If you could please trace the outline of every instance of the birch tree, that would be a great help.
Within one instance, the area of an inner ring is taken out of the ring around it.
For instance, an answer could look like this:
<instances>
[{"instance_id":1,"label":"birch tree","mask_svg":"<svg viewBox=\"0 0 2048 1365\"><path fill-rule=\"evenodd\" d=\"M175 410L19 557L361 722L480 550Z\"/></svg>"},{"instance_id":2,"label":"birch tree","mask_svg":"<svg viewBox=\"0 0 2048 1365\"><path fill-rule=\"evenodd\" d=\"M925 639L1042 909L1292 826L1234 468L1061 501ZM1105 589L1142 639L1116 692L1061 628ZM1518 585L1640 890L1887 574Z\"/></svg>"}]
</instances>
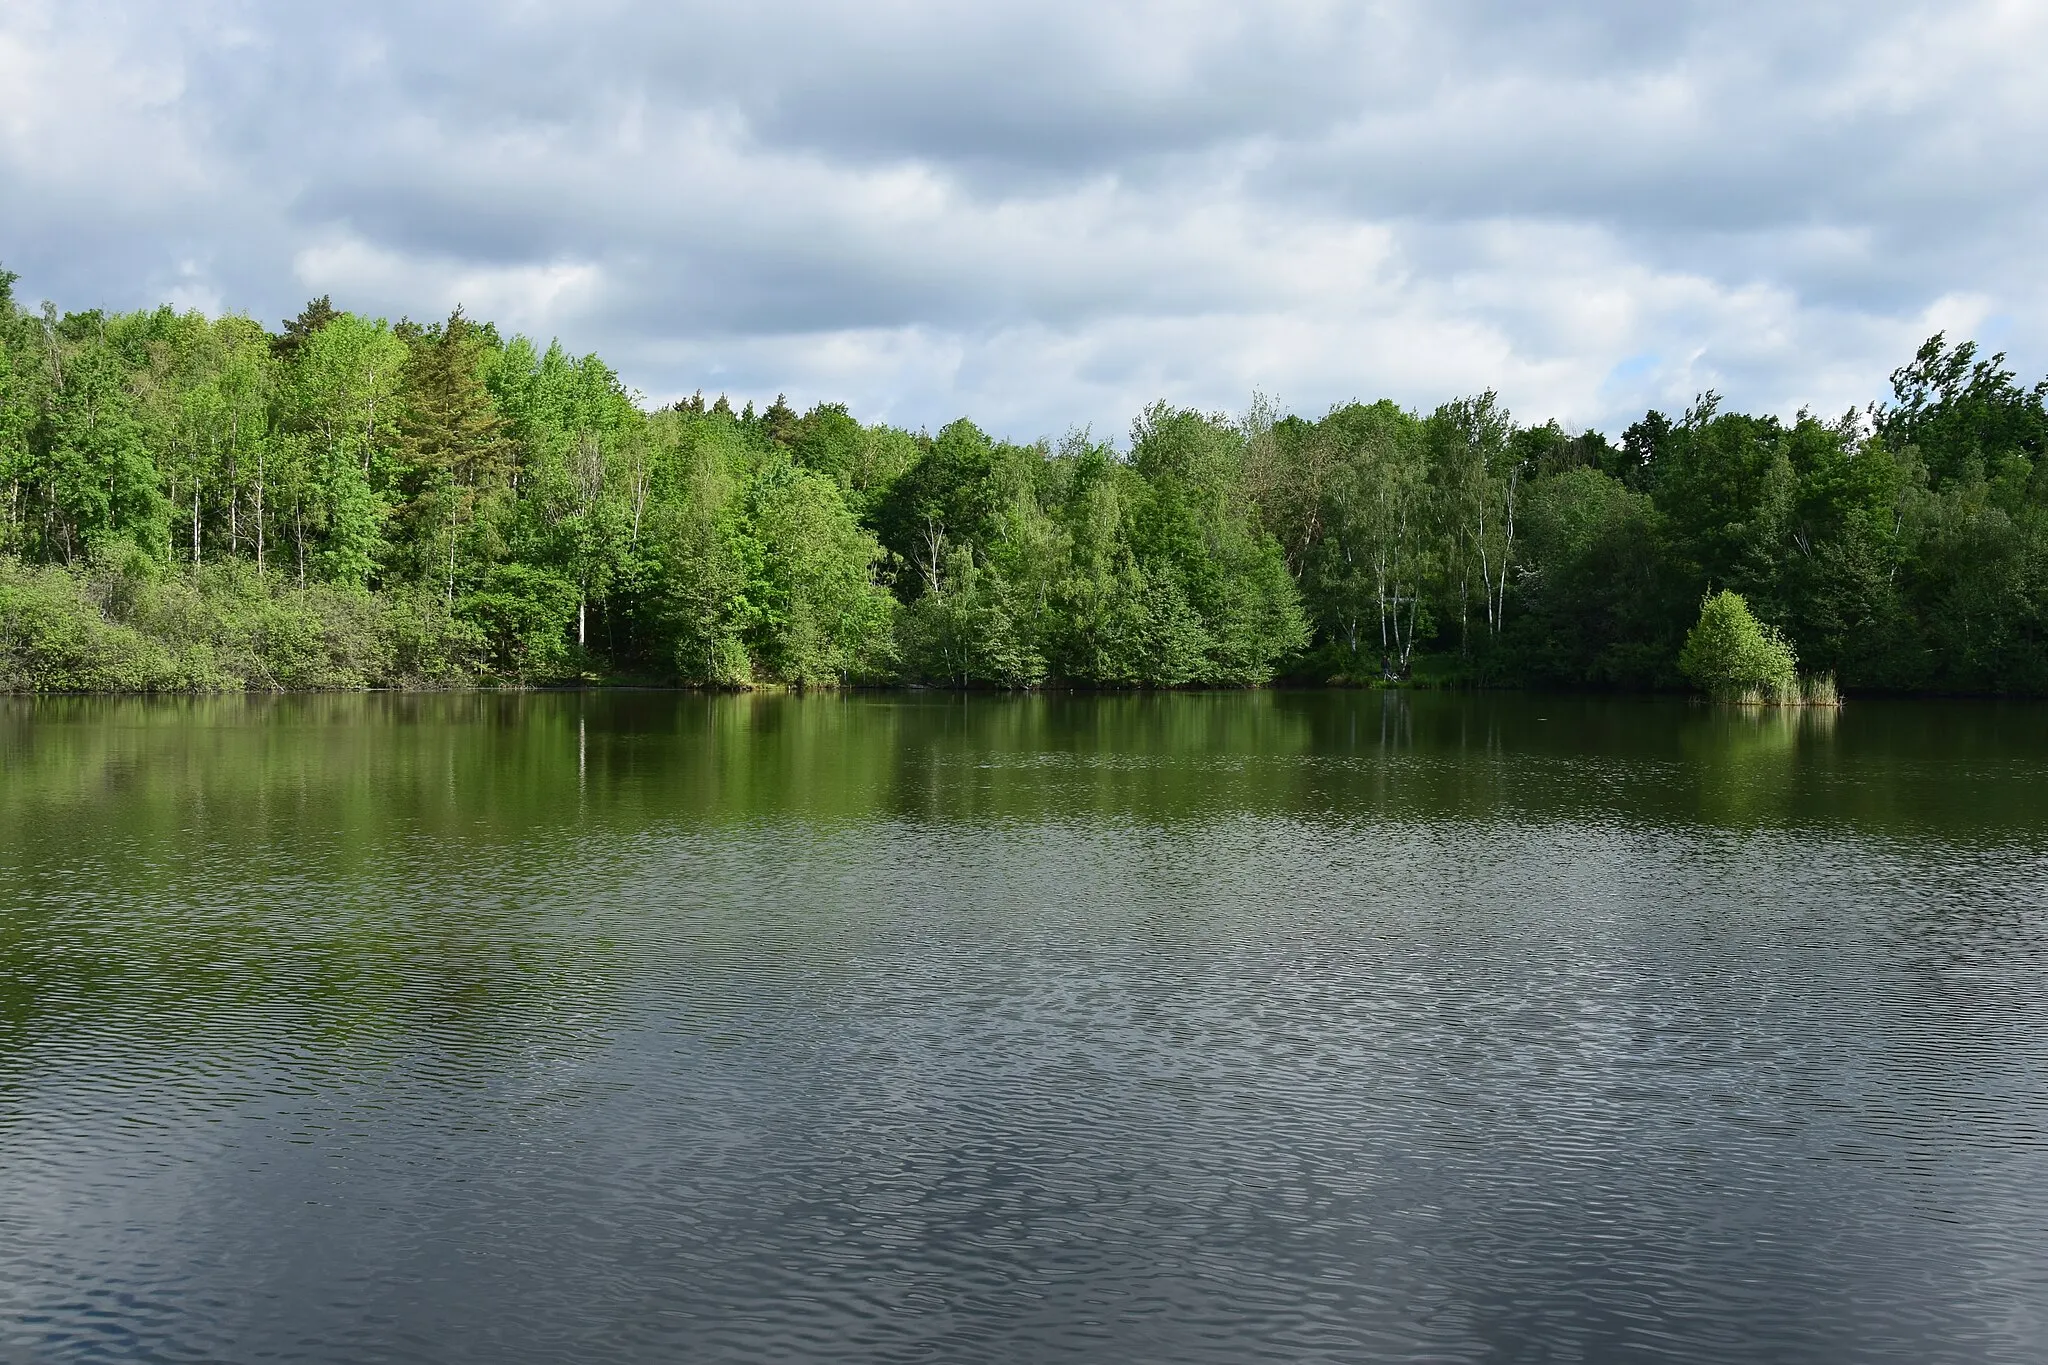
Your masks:
<instances>
[{"instance_id":1,"label":"birch tree","mask_svg":"<svg viewBox=\"0 0 2048 1365\"><path fill-rule=\"evenodd\" d=\"M1468 643L1467 613L1476 594L1490 640L1498 637L1504 623L1510 567L1513 562L1521 471L1513 446L1514 422L1492 391L1439 406L1429 420L1433 480L1439 497L1446 590L1459 611L1461 647Z\"/></svg>"}]
</instances>

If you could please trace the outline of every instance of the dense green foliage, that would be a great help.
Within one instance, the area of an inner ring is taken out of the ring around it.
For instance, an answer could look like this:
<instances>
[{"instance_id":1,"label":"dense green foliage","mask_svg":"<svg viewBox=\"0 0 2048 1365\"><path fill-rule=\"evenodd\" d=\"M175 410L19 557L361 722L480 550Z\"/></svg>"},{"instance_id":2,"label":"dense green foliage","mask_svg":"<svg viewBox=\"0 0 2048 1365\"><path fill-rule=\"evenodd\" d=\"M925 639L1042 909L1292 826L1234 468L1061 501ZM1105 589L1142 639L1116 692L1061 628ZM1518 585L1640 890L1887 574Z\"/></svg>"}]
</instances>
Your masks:
<instances>
[{"instance_id":1,"label":"dense green foliage","mask_svg":"<svg viewBox=\"0 0 2048 1365\"><path fill-rule=\"evenodd\" d=\"M1797 701L1799 686L1796 655L1777 628L1758 622L1741 595L1724 589L1704 601L1698 621L1688 634L1679 658L1680 670L1703 691L1716 700Z\"/></svg>"},{"instance_id":2,"label":"dense green foliage","mask_svg":"<svg viewBox=\"0 0 2048 1365\"><path fill-rule=\"evenodd\" d=\"M24 310L0 272L0 690L160 690L636 678L723 686L883 681L1008 687L1250 685L1280 677L1646 688L1680 686L1680 652L1704 597L1738 592L1762 632L1851 688L2048 692L2048 384L2021 388L2002 361L1937 337L1893 377L1892 401L1831 421L1725 414L1710 393L1678 420L1650 412L1620 441L1515 422L1490 393L1417 414L1387 402L1344 405L1313 421L1255 405L1240 421L1157 404L1138 417L1124 451L1075 433L1056 445L1001 442L962 419L933 434L859 423L842 406L743 408L697 398L649 413L604 364L455 315L434 325L366 319L317 300L275 334L246 318Z\"/></svg>"}]
</instances>

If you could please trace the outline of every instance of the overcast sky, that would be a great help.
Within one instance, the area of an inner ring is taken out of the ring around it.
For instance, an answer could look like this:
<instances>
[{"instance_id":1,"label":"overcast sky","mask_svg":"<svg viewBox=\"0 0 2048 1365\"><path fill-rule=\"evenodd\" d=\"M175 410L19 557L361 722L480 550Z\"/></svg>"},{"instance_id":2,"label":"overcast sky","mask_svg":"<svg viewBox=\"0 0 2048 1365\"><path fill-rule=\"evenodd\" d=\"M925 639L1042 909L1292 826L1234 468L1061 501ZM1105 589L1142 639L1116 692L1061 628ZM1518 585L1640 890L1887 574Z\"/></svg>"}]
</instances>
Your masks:
<instances>
[{"instance_id":1,"label":"overcast sky","mask_svg":"<svg viewBox=\"0 0 2048 1365\"><path fill-rule=\"evenodd\" d=\"M1218 4L1001 3L355 3L345 6L8 0L0 9L0 262L66 309L175 303L278 320L322 292L354 311L428 317L452 307L606 358L653 401L704 390L847 401L858 416L934 427L963 413L1018 439L1085 424L1115 434L1152 398L1236 411L1258 389L1305 413L1357 396L1422 405L1493 386L1520 416L1616 431L1649 405L1677 408L1709 386L1745 409L1837 411L1883 394L1885 375L1937 327L2008 350L2024 376L2047 369L2048 4L1633 0Z\"/></svg>"}]
</instances>

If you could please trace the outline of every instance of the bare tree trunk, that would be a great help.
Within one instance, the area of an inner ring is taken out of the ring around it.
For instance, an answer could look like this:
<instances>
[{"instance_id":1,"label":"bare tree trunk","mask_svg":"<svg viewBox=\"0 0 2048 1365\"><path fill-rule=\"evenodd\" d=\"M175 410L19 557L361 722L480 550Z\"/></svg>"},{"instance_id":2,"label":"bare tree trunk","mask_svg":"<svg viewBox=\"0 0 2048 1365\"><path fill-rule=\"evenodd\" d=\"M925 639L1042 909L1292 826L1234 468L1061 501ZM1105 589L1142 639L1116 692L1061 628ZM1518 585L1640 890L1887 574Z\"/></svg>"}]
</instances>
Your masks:
<instances>
[{"instance_id":1,"label":"bare tree trunk","mask_svg":"<svg viewBox=\"0 0 2048 1365\"><path fill-rule=\"evenodd\" d=\"M254 512L256 521L256 559L259 577L263 576L265 565L265 518L264 514L265 460L263 446L258 446L258 465Z\"/></svg>"},{"instance_id":2,"label":"bare tree trunk","mask_svg":"<svg viewBox=\"0 0 2048 1365\"><path fill-rule=\"evenodd\" d=\"M925 527L925 538L928 561L924 567L929 589L935 598L943 600L941 584L941 559L944 547L945 533L943 525L934 519L928 518Z\"/></svg>"},{"instance_id":3,"label":"bare tree trunk","mask_svg":"<svg viewBox=\"0 0 2048 1365\"><path fill-rule=\"evenodd\" d=\"M230 494L229 514L230 524L231 554L239 555L238 501L239 497L238 436L238 418L231 416L228 481Z\"/></svg>"},{"instance_id":4,"label":"bare tree trunk","mask_svg":"<svg viewBox=\"0 0 2048 1365\"><path fill-rule=\"evenodd\" d=\"M1402 677L1406 677L1409 671L1415 642L1421 592L1419 583L1410 599L1410 613L1409 626L1401 660Z\"/></svg>"},{"instance_id":5,"label":"bare tree trunk","mask_svg":"<svg viewBox=\"0 0 2048 1365\"><path fill-rule=\"evenodd\" d=\"M1505 600L1509 565L1512 559L1515 534L1515 513L1519 476L1519 468L1510 470L1506 492L1504 515L1504 536L1495 611L1495 632L1497 637L1504 626Z\"/></svg>"},{"instance_id":6,"label":"bare tree trunk","mask_svg":"<svg viewBox=\"0 0 2048 1365\"><path fill-rule=\"evenodd\" d=\"M1481 571L1483 604L1489 629L1493 627L1492 581L1490 563L1485 537L1483 514L1480 521L1477 545L1479 564ZM1461 620L1467 609L1469 598L1469 583L1461 584Z\"/></svg>"}]
</instances>

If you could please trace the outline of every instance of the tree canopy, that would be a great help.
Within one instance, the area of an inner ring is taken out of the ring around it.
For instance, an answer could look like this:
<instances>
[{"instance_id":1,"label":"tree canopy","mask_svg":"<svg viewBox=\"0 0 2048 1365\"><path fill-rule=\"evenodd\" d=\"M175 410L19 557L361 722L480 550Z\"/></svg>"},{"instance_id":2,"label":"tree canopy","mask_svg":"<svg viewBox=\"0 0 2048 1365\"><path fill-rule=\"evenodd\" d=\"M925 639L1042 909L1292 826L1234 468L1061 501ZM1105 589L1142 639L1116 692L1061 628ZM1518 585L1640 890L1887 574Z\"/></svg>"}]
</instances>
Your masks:
<instances>
[{"instance_id":1,"label":"tree canopy","mask_svg":"<svg viewBox=\"0 0 2048 1365\"><path fill-rule=\"evenodd\" d=\"M691 399L653 411L607 365L455 313L429 324L356 315L323 296L272 331L245 317L29 310L0 271L0 686L287 685L281 680L516 681L614 677L718 685L905 681L956 686L1245 686L1279 679L1670 688L1702 665L1700 603L1771 642L1852 689L2048 692L2048 382L2022 384L2000 356L1936 335L1892 375L1887 399L1836 418L1739 413L1709 392L1680 414L1647 413L1618 439L1517 418L1490 392L1416 412L1384 399L1291 416L1258 399L1238 417L1157 403L1138 415L1122 448L1083 433L1020 445L961 418L931 433L862 422L843 405Z\"/></svg>"}]
</instances>

